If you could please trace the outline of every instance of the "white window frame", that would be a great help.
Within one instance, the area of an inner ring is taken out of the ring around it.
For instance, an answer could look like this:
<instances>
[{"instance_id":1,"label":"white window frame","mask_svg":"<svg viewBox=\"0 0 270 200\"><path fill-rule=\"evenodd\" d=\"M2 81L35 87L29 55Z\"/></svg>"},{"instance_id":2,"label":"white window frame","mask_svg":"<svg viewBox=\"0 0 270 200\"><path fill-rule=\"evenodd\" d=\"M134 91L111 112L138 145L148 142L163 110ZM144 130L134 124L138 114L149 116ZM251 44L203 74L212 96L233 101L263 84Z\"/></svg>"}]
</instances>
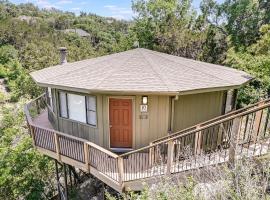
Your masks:
<instances>
[{"instance_id":1,"label":"white window frame","mask_svg":"<svg viewBox=\"0 0 270 200\"><path fill-rule=\"evenodd\" d=\"M69 92L71 93L64 91L58 91L58 97L59 101L58 105L59 111L59 117L70 120L85 124L89 125L89 126L97 128L97 122L98 124L97 115L97 97L94 95L85 95ZM70 118L70 115L69 110L70 112L69 105L68 94L70 94L82 96L85 98L85 122L80 121L76 120ZM64 93L66 98L66 103L67 117L63 116L61 116L61 106L60 93ZM89 97L93 97L95 100L95 110L91 109L88 108L88 99ZM88 119L88 112L94 112L95 114L95 124L91 124L90 121L90 119Z\"/></svg>"}]
</instances>

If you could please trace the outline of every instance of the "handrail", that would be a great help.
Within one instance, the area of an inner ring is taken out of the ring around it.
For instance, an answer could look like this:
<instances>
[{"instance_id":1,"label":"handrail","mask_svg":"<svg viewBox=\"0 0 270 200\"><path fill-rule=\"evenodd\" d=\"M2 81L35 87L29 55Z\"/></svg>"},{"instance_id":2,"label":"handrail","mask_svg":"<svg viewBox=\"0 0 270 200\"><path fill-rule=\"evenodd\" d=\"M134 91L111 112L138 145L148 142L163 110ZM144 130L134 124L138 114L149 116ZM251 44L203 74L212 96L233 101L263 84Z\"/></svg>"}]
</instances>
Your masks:
<instances>
[{"instance_id":1,"label":"handrail","mask_svg":"<svg viewBox=\"0 0 270 200\"><path fill-rule=\"evenodd\" d=\"M232 116L229 116L224 118L220 120L209 124L204 126L199 126L199 128L187 132L180 135L179 135L172 137L166 139L155 143L141 148L136 150L125 153L120 155L122 157L142 151L156 146L160 144L164 143L186 136L196 132L204 130L208 128L219 124L236 118L249 114L268 107L270 106L270 103L266 103L262 105L254 108L253 109L242 112L239 113Z\"/></svg>"},{"instance_id":2,"label":"handrail","mask_svg":"<svg viewBox=\"0 0 270 200\"><path fill-rule=\"evenodd\" d=\"M88 144L89 146L93 146L95 148L100 150L114 158L116 158L120 156L102 147L91 142L87 140L70 135L56 130L55 129L45 128L41 126L37 125L33 123L33 119L31 117L27 105L28 107L29 103L24 106L24 108L25 114L29 124L30 125L35 127L38 128L53 132L59 135L72 139ZM36 98L32 101L30 103L44 96L46 94L43 94Z\"/></svg>"},{"instance_id":3,"label":"handrail","mask_svg":"<svg viewBox=\"0 0 270 200\"><path fill-rule=\"evenodd\" d=\"M197 128L198 125L203 126L218 120L234 115L243 111L259 105L263 103L266 103L270 101L270 99L264 99L266 100L262 100L254 104L249 105L243 108L231 111L223 115L218 116L209 120L205 121L195 125L181 130L170 134L171 135L164 136L152 141L151 143L156 143L162 140L164 140L168 138L171 138L179 134L181 134L187 131L189 131L193 129Z\"/></svg>"}]
</instances>

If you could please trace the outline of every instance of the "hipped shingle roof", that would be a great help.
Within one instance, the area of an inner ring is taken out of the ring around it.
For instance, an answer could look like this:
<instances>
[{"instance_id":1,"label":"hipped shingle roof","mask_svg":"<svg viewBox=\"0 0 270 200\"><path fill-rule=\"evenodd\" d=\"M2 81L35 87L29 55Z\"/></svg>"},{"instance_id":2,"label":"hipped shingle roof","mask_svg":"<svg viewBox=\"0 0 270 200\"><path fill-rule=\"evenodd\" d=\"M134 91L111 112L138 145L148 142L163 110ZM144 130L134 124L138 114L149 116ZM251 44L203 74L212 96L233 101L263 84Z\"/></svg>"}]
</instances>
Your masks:
<instances>
[{"instance_id":1,"label":"hipped shingle roof","mask_svg":"<svg viewBox=\"0 0 270 200\"><path fill-rule=\"evenodd\" d=\"M91 92L97 91L102 92L142 92L175 93L212 88L235 87L240 86L253 78L250 75L242 71L231 68L193 60L140 48L136 49L114 54L86 60L50 67L31 73L31 75L37 83L44 87L46 85L58 87L76 88Z\"/></svg>"}]
</instances>

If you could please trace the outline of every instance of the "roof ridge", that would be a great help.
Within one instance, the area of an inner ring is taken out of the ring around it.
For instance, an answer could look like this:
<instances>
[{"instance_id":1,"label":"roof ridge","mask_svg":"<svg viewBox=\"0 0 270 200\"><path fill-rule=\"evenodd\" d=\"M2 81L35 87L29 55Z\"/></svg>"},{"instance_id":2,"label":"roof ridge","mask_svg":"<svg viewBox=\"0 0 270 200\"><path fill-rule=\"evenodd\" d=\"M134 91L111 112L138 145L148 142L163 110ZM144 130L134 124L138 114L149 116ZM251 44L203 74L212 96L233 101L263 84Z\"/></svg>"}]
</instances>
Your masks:
<instances>
[{"instance_id":1,"label":"roof ridge","mask_svg":"<svg viewBox=\"0 0 270 200\"><path fill-rule=\"evenodd\" d=\"M193 70L204 74L218 79L224 81L225 81L230 84L234 84L235 83L225 79L223 79L214 75L204 72L201 71L191 66L187 66L186 64L181 63L181 64L187 68L189 68L193 69ZM149 51L153 54L161 54L159 55L165 59L169 60L178 64L180 63L176 61L172 59L167 57L163 54L166 54L164 53L153 51ZM165 55L173 56L175 55L167 54ZM182 58L184 57L175 56L175 57ZM186 59L185 57L184 59ZM187 60L189 60L188 58Z\"/></svg>"},{"instance_id":2,"label":"roof ridge","mask_svg":"<svg viewBox=\"0 0 270 200\"><path fill-rule=\"evenodd\" d=\"M163 78L162 75L156 71L156 67L153 65L153 61L150 61L149 58L144 55L143 50L141 50L137 52L141 52L140 53L150 65L150 66L155 73L157 74L160 79L166 86L169 92L170 88L169 90L170 87L169 87L171 84L169 84L169 86L168 87L168 83L167 81L163 80L164 76Z\"/></svg>"}]
</instances>

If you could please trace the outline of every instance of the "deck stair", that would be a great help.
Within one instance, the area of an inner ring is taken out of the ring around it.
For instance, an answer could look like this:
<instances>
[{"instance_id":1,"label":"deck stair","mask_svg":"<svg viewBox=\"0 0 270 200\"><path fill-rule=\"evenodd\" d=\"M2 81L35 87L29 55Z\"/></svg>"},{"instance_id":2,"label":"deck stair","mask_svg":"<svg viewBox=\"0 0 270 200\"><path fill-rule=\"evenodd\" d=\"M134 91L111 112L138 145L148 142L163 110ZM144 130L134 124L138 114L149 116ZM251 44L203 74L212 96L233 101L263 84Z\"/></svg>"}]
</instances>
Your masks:
<instances>
[{"instance_id":1,"label":"deck stair","mask_svg":"<svg viewBox=\"0 0 270 200\"><path fill-rule=\"evenodd\" d=\"M270 142L270 98L246 107L229 113L172 134L154 141L147 146L137 150L120 155L118 155L91 142L54 130L49 123L41 125L39 121L42 116L48 119L54 117L46 103L46 97L43 95L25 105L25 111L27 122L33 141L33 145L38 151L63 163L73 166L93 175L117 191L122 192L128 189L133 190L141 190L143 186L141 182L150 182L159 177L178 174L203 167L223 163L228 163L233 164L236 159L265 155L269 152Z\"/></svg>"}]
</instances>

